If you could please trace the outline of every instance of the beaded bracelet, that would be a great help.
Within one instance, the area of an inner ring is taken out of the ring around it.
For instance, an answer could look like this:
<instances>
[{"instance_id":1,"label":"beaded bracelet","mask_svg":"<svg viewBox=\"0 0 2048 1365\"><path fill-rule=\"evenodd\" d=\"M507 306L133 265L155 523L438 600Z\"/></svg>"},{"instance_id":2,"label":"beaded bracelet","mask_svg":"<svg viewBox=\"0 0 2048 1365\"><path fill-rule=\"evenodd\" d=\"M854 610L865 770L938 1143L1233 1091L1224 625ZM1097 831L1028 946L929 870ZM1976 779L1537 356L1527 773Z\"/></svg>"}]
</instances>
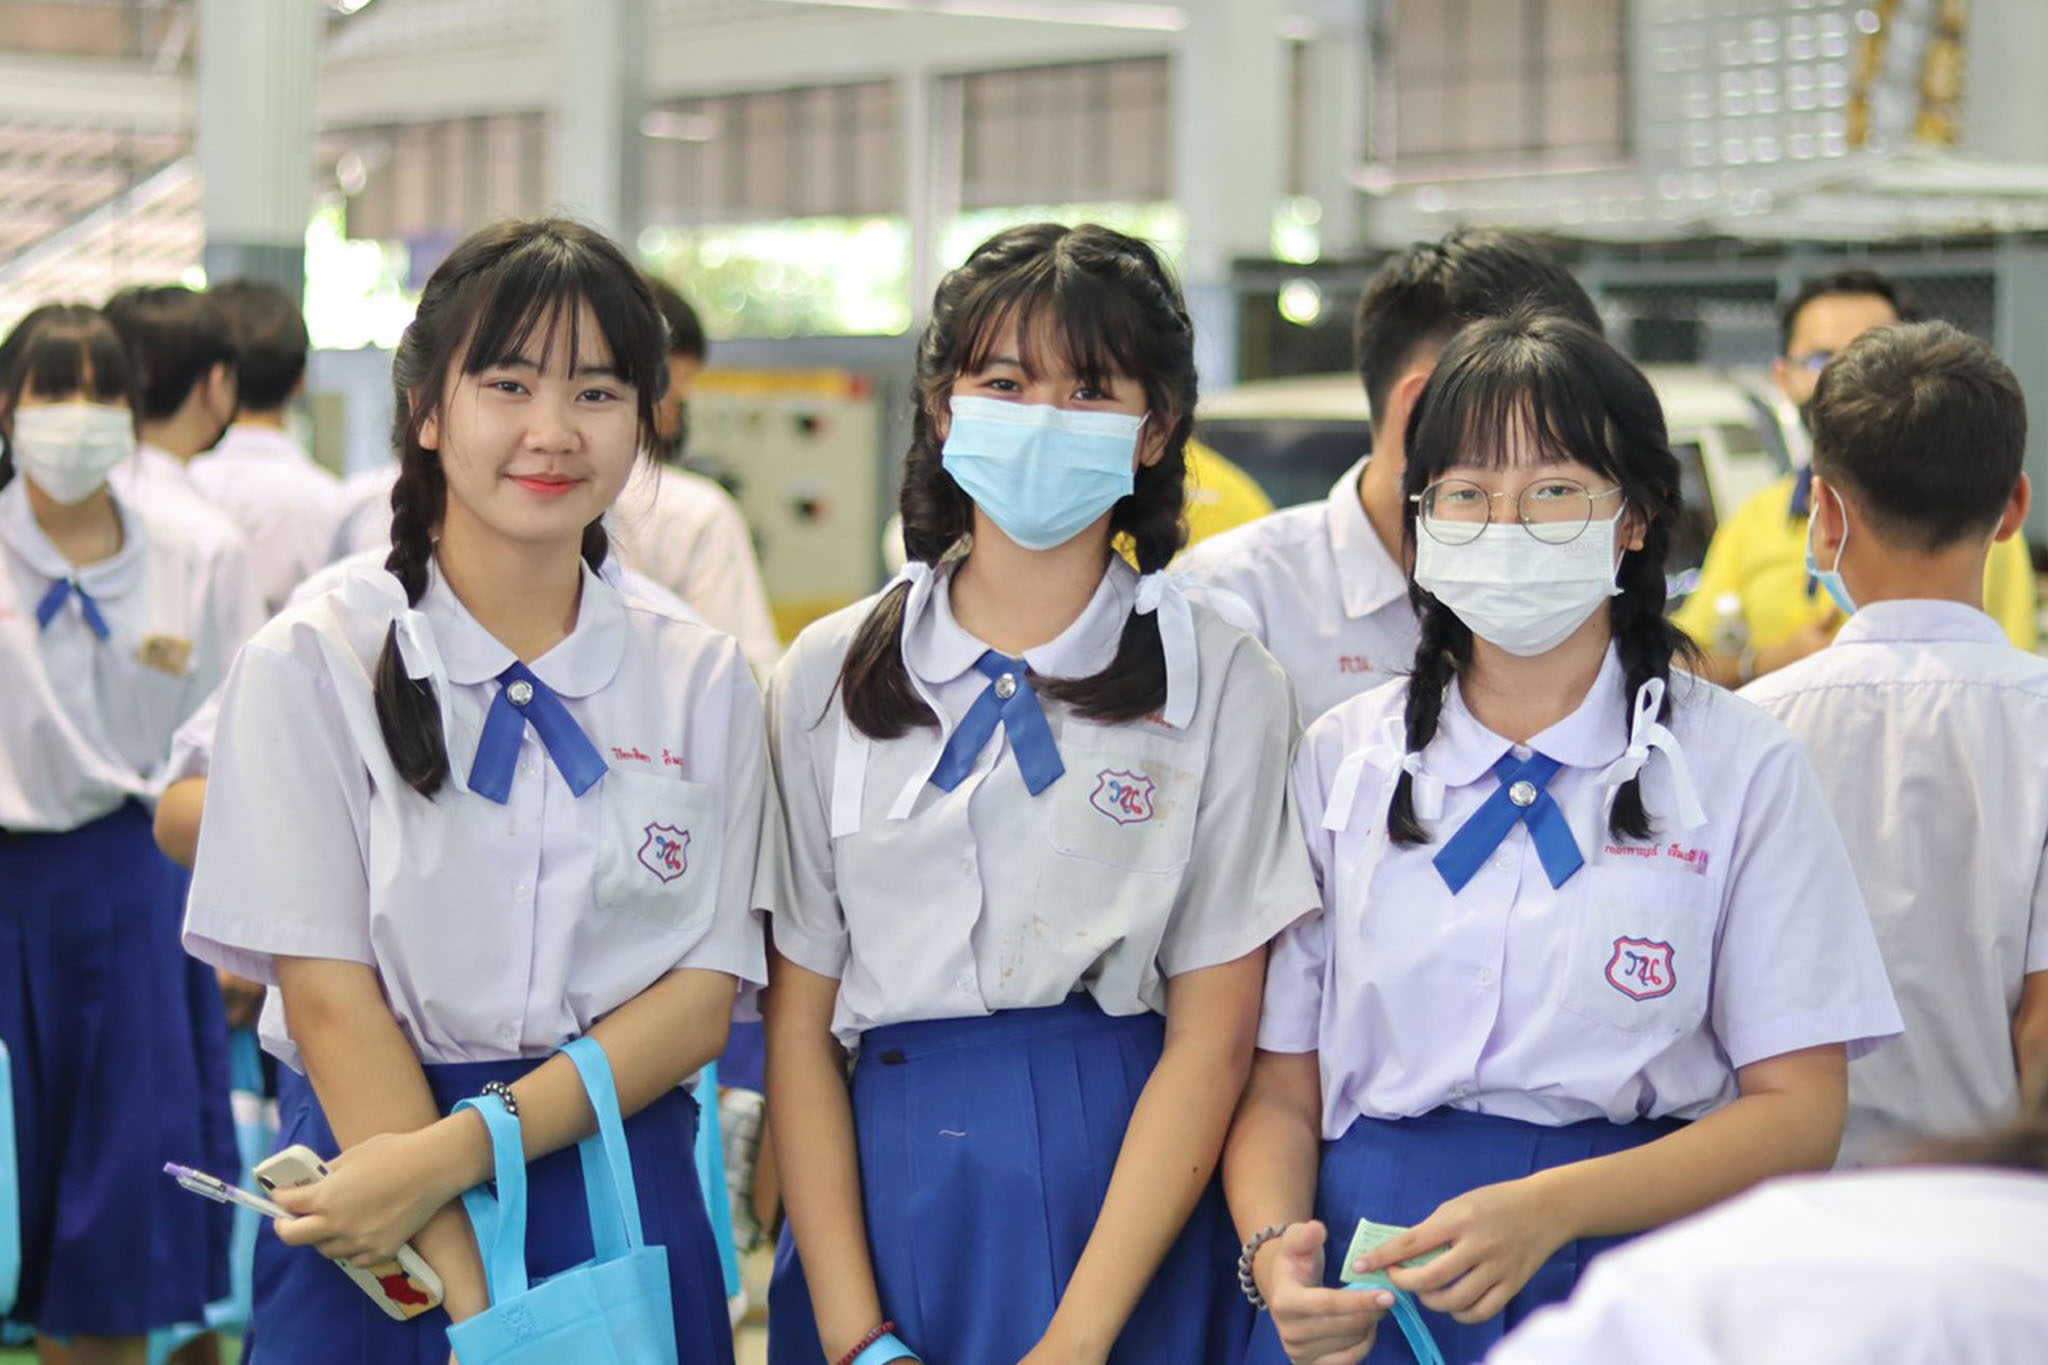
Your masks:
<instances>
[{"instance_id":1,"label":"beaded bracelet","mask_svg":"<svg viewBox=\"0 0 2048 1365\"><path fill-rule=\"evenodd\" d=\"M884 1321L872 1329L837 1361L835 1365L855 1365L870 1348L892 1335L895 1325L892 1321Z\"/></svg>"},{"instance_id":2,"label":"beaded bracelet","mask_svg":"<svg viewBox=\"0 0 2048 1365\"><path fill-rule=\"evenodd\" d=\"M888 1365L888 1363L905 1359L916 1360L916 1356L891 1332L884 1332L881 1336L872 1341L849 1365Z\"/></svg>"}]
</instances>

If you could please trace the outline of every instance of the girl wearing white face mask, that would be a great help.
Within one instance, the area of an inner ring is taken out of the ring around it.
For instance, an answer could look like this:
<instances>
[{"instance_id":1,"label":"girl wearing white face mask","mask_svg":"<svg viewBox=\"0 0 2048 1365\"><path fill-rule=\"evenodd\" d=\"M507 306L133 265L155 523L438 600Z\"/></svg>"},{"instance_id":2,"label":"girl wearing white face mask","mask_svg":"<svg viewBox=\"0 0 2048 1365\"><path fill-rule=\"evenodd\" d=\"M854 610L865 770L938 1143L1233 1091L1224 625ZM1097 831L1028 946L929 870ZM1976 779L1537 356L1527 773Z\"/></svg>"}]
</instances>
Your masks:
<instances>
[{"instance_id":1,"label":"girl wearing white face mask","mask_svg":"<svg viewBox=\"0 0 2048 1365\"><path fill-rule=\"evenodd\" d=\"M152 841L149 816L175 729L216 686L256 614L242 558L198 544L171 518L121 502L106 489L107 472L134 448L128 361L109 323L89 307L53 307L33 313L10 340L0 371L10 469L0 474L0 818L0 1030L12 1067L23 1276L10 1316L69 1344L78 1365L141 1361L148 1330L200 1319L205 1303L224 1292L224 1224L159 1174L166 1160L230 1170L235 1148L225 1108L223 1021L217 987L177 946L183 879Z\"/></svg>"},{"instance_id":2,"label":"girl wearing white face mask","mask_svg":"<svg viewBox=\"0 0 2048 1365\"><path fill-rule=\"evenodd\" d=\"M1253 638L1183 596L1160 572L1183 544L1184 452L1196 396L1191 324L1177 291L1150 249L1109 229L1039 224L999 233L942 282L918 359L919 410L900 497L911 570L881 595L816 624L799 638L769 685L770 736L791 844L787 882L772 898L767 1085L790 1224L769 1300L774 1365L1113 1362L1117 1365L1235 1365L1249 1315L1228 1274L1233 1238L1212 1175L1250 1054L1266 942L1312 904L1305 855L1286 789L1293 709L1284 674ZM1129 536L1139 572L1111 551L1114 535Z\"/></svg>"},{"instance_id":3,"label":"girl wearing white face mask","mask_svg":"<svg viewBox=\"0 0 2048 1365\"><path fill-rule=\"evenodd\" d=\"M1829 1165L1842 1132L1846 1058L1900 1029L1849 859L1804 757L1787 734L1755 708L1671 668L1692 647L1664 618L1664 558L1680 503L1679 471L1654 394L1642 373L1593 333L1562 319L1530 313L1472 325L1449 345L1407 429L1409 525L1423 635L1412 676L1337 707L1305 735L1294 772L1324 909L1274 944L1253 1077L1226 1155L1226 1181L1256 1287L1272 1310L1254 1337L1251 1361L1352 1362L1362 1358L1381 1308L1394 1309L1402 1330L1380 1326L1373 1361L1474 1360L1528 1312L1569 1292L1587 1258L1622 1237L1686 1214L1777 1172ZM1344 1252L1360 1218L1411 1229L1350 1265ZM1386 1269L1399 1296L1333 1287Z\"/></svg>"}]
</instances>

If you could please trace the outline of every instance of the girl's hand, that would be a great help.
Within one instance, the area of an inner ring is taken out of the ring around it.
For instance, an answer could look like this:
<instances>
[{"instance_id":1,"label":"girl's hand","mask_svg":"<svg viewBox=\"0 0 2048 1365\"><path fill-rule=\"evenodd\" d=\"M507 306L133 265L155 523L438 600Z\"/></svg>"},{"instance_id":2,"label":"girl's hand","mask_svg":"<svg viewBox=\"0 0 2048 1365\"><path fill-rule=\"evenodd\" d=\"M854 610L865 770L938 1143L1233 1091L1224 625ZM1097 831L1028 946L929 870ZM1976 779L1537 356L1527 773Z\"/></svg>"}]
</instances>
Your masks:
<instances>
[{"instance_id":1,"label":"girl's hand","mask_svg":"<svg viewBox=\"0 0 2048 1365\"><path fill-rule=\"evenodd\" d=\"M310 1185L277 1191L272 1198L294 1216L276 1223L277 1235L289 1246L312 1246L327 1258L367 1267L389 1260L461 1191L450 1187L448 1143L438 1124L410 1133L374 1135L328 1162L330 1175Z\"/></svg>"},{"instance_id":2,"label":"girl's hand","mask_svg":"<svg viewBox=\"0 0 2048 1365\"><path fill-rule=\"evenodd\" d=\"M1378 1322L1393 1305L1393 1296L1383 1291L1332 1290L1323 1286L1325 1227L1318 1221L1295 1224L1258 1251L1253 1272L1282 1345L1294 1365L1354 1365L1365 1358L1375 1342Z\"/></svg>"},{"instance_id":3,"label":"girl's hand","mask_svg":"<svg viewBox=\"0 0 2048 1365\"><path fill-rule=\"evenodd\" d=\"M1448 1314L1461 1323L1479 1323L1497 1316L1551 1255L1574 1236L1563 1211L1556 1208L1533 1178L1486 1185L1441 1204L1427 1219L1358 1260L1352 1268L1358 1273L1385 1269L1396 1286L1415 1294L1425 1307ZM1441 1247L1449 1247L1442 1256L1426 1266L1403 1270L1397 1263Z\"/></svg>"}]
</instances>

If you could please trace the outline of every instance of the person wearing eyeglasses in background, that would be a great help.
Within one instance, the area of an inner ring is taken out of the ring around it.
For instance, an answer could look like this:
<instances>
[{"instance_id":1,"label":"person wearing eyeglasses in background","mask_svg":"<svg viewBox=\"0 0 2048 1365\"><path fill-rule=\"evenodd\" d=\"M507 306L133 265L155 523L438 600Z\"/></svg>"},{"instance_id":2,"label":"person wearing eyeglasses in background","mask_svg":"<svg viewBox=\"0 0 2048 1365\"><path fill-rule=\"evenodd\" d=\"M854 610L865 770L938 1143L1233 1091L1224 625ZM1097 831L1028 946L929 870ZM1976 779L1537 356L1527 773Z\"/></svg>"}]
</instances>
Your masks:
<instances>
[{"instance_id":1,"label":"person wearing eyeglasses in background","mask_svg":"<svg viewBox=\"0 0 2048 1365\"><path fill-rule=\"evenodd\" d=\"M1807 522L1812 510L1810 464L1801 458L1798 468L1754 495L1719 526L1705 558L1698 587L1674 613L1674 620L1705 650L1707 675L1724 686L1738 687L1826 648L1846 618L1805 568ZM1917 311L1897 283L1873 269L1849 268L1808 280L1780 312L1781 355L1773 362L1773 375L1783 395L1799 409L1803 426L1822 370L1832 358L1868 329L1916 319ZM2035 581L2023 536L1994 545L1985 572L1985 608L2017 647L2031 651L2038 645Z\"/></svg>"}]
</instances>

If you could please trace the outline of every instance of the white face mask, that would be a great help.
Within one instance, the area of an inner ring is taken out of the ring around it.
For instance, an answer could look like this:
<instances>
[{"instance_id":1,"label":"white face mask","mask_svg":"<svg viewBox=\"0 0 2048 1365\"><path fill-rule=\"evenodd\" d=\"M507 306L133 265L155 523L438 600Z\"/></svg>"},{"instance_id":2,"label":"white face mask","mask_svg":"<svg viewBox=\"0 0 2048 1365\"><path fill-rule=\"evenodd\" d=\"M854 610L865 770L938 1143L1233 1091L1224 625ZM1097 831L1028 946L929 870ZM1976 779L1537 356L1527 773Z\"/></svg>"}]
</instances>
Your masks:
<instances>
[{"instance_id":1,"label":"white face mask","mask_svg":"<svg viewBox=\"0 0 2048 1365\"><path fill-rule=\"evenodd\" d=\"M82 502L105 483L108 473L136 449L132 413L124 406L77 402L19 408L8 447L18 468L39 489L62 506Z\"/></svg>"},{"instance_id":2,"label":"white face mask","mask_svg":"<svg viewBox=\"0 0 2048 1365\"><path fill-rule=\"evenodd\" d=\"M1417 536L1415 582L1453 612L1475 635L1518 657L1535 657L1556 648L1581 627L1605 599L1618 595L1615 539L1622 512L1612 518L1593 520L1576 540L1561 545L1539 542L1520 524L1488 524L1470 544L1446 545L1434 539L1424 527Z\"/></svg>"}]
</instances>

